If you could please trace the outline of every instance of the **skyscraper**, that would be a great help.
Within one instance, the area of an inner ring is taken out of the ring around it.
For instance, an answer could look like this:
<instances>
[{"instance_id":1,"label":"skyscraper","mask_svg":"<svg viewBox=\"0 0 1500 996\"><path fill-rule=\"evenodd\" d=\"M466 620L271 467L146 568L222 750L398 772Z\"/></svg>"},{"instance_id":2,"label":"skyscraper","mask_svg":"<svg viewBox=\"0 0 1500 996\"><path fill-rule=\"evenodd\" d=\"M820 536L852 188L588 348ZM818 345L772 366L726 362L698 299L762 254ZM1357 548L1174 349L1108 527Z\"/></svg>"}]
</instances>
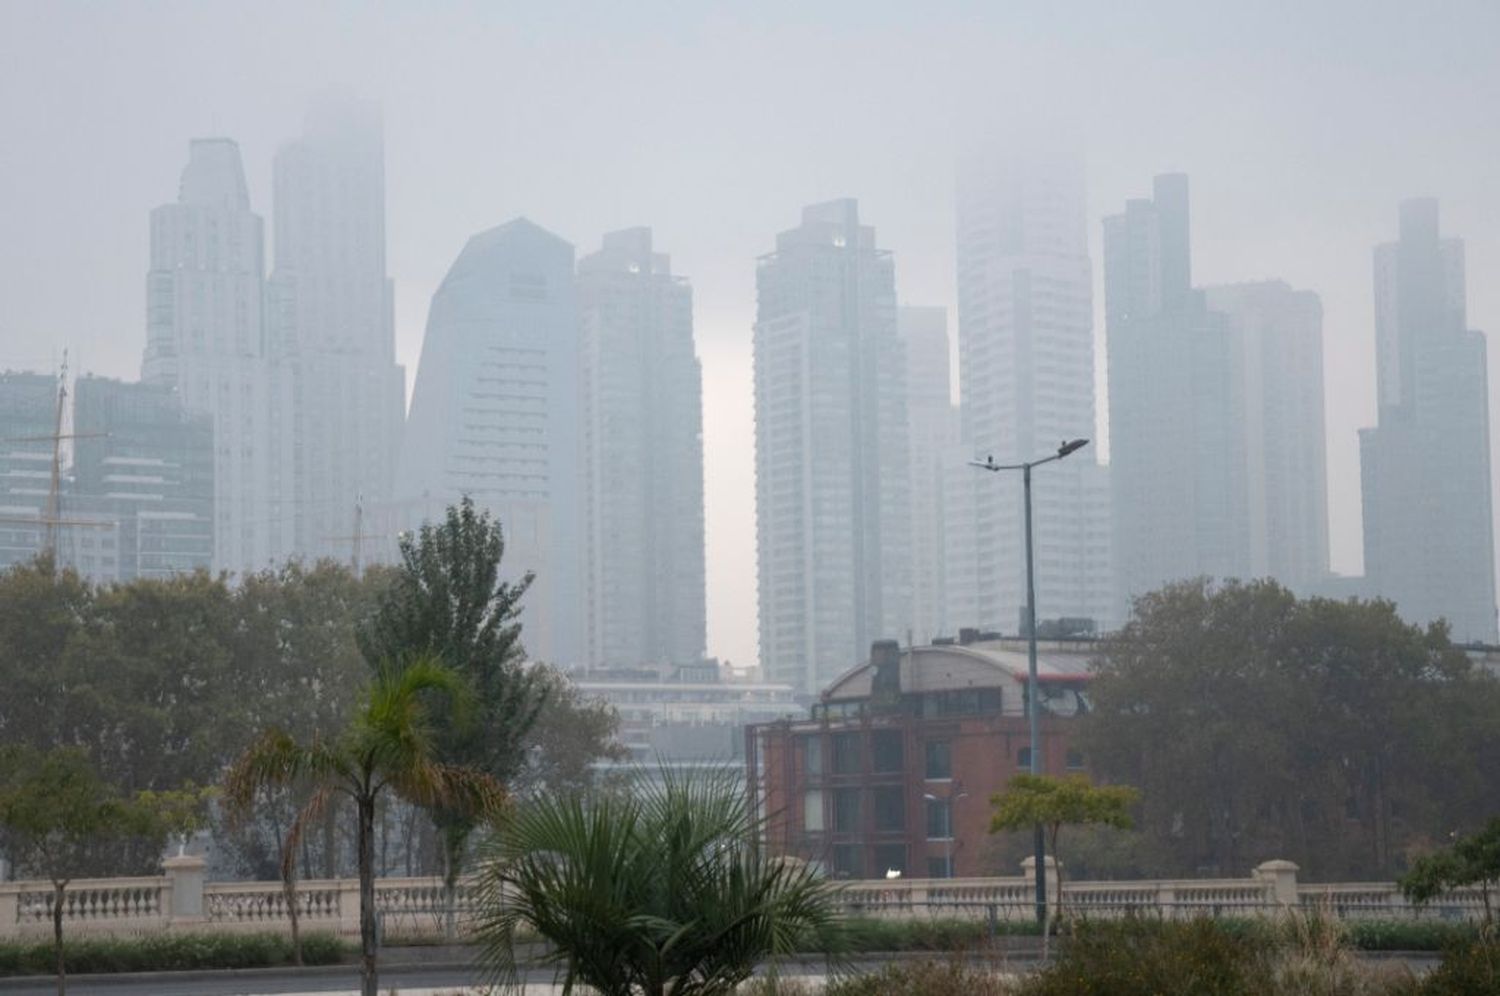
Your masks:
<instances>
[{"instance_id":1,"label":"skyscraper","mask_svg":"<svg viewBox=\"0 0 1500 996\"><path fill-rule=\"evenodd\" d=\"M42 519L47 515L54 449L51 437L56 431L59 379L52 375L6 371L0 373L0 571L33 560L44 548L47 531Z\"/></svg>"},{"instance_id":2,"label":"skyscraper","mask_svg":"<svg viewBox=\"0 0 1500 996\"><path fill-rule=\"evenodd\" d=\"M1272 577L1303 595L1317 588L1329 574L1321 303L1315 292L1295 290L1281 280L1205 288L1207 307L1227 317L1232 381L1229 402L1236 431L1243 436L1244 469L1238 478L1246 489L1247 577Z\"/></svg>"},{"instance_id":3,"label":"skyscraper","mask_svg":"<svg viewBox=\"0 0 1500 996\"><path fill-rule=\"evenodd\" d=\"M191 141L177 201L154 209L150 221L151 266L147 279L147 343L141 372L144 382L176 391L186 409L207 414L212 419L214 442L214 567L231 571L255 570L286 552L285 537L279 533L278 506L289 470L277 431L277 383L265 339L262 311L264 291L263 224L251 210L239 150L233 140L217 138Z\"/></svg>"},{"instance_id":4,"label":"skyscraper","mask_svg":"<svg viewBox=\"0 0 1500 996\"><path fill-rule=\"evenodd\" d=\"M184 411L176 391L169 386L84 376L74 386L74 427L77 434L68 512L111 520L116 524L114 531L96 536L97 530L81 528L67 532L73 546L72 564L93 577L162 578L211 567L214 545L214 421L211 415Z\"/></svg>"},{"instance_id":5,"label":"skyscraper","mask_svg":"<svg viewBox=\"0 0 1500 996\"><path fill-rule=\"evenodd\" d=\"M877 247L873 228L860 224L856 201L845 198L804 208L801 226L779 234L775 251L760 258L757 271L758 310L754 334L757 530L760 657L769 679L811 691L867 657L872 639L903 634L911 624L911 606L905 362L897 326L893 258Z\"/></svg>"},{"instance_id":6,"label":"skyscraper","mask_svg":"<svg viewBox=\"0 0 1500 996\"><path fill-rule=\"evenodd\" d=\"M911 629L915 642L925 643L954 629L949 621L947 585L949 579L946 534L946 516L951 506L947 491L973 483L953 472L958 463L959 416L951 397L951 370L946 308L928 306L901 306L898 310L898 327L907 362L906 368L913 603Z\"/></svg>"},{"instance_id":7,"label":"skyscraper","mask_svg":"<svg viewBox=\"0 0 1500 996\"><path fill-rule=\"evenodd\" d=\"M281 147L274 161L274 267L269 288L271 349L288 394L272 411L273 429L289 442L290 498L277 509L278 518L294 522L293 548L304 556L346 556L356 503L390 498L404 412L404 371L395 363L391 281L386 274L384 151L379 111L372 106L351 103L322 106L309 116L304 136Z\"/></svg>"},{"instance_id":8,"label":"skyscraper","mask_svg":"<svg viewBox=\"0 0 1500 996\"><path fill-rule=\"evenodd\" d=\"M653 663L694 664L702 660L706 645L701 374L693 343L692 291L685 279L672 275L668 256L653 251L650 228L635 228L605 235L601 250L578 261L578 274L584 587L585 660L591 667Z\"/></svg>"},{"instance_id":9,"label":"skyscraper","mask_svg":"<svg viewBox=\"0 0 1500 996\"><path fill-rule=\"evenodd\" d=\"M1243 481L1245 436L1235 428L1232 400L1235 387L1227 317L1207 309L1202 292L1191 287L1187 177L1176 173L1155 178L1153 199L1128 201L1124 212L1104 220L1106 314L1108 342L1114 557L1119 609L1123 612L1131 599L1173 581L1197 576L1244 577L1249 572L1248 489Z\"/></svg>"},{"instance_id":10,"label":"skyscraper","mask_svg":"<svg viewBox=\"0 0 1500 996\"><path fill-rule=\"evenodd\" d=\"M1092 271L1086 236L1084 178L1080 162L1071 159L978 153L967 158L959 176L957 234L960 371L963 439L973 455L1009 464L1046 456L1065 440L1095 436ZM1102 626L1113 618L1108 477L1091 448L1038 472L1033 479L1037 618L1084 617ZM969 568L949 589L950 607L958 625L1015 633L1025 604L1023 490L1016 476L979 475L971 468L958 466L959 485L975 492L966 502L970 519L950 523L972 546Z\"/></svg>"},{"instance_id":11,"label":"skyscraper","mask_svg":"<svg viewBox=\"0 0 1500 996\"><path fill-rule=\"evenodd\" d=\"M433 298L401 451L401 497L412 501L422 518L440 520L445 506L465 495L500 518L506 541L504 566L510 579L532 570L537 578L522 603L525 647L532 658L569 665L581 662L583 649L580 579L578 330L572 245L525 219L517 219L470 238ZM634 469L619 463L614 470L624 476Z\"/></svg>"},{"instance_id":12,"label":"skyscraper","mask_svg":"<svg viewBox=\"0 0 1500 996\"><path fill-rule=\"evenodd\" d=\"M1374 254L1378 393L1378 426L1360 431L1365 567L1369 589L1394 601L1403 617L1418 624L1446 617L1456 640L1494 642L1497 636L1491 507L1486 343L1483 333L1467 328L1463 241L1440 236L1438 202L1421 198L1401 204L1398 241L1377 247Z\"/></svg>"}]
</instances>

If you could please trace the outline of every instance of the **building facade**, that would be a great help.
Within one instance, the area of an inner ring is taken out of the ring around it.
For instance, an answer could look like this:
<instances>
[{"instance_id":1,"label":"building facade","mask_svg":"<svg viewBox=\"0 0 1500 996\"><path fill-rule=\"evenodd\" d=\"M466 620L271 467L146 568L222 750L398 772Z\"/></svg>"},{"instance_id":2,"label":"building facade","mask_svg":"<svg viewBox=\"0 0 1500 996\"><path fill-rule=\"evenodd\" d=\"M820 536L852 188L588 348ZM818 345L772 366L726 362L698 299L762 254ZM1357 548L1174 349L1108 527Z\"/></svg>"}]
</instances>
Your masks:
<instances>
[{"instance_id":1,"label":"building facade","mask_svg":"<svg viewBox=\"0 0 1500 996\"><path fill-rule=\"evenodd\" d=\"M740 775L744 767L745 726L765 722L804 711L789 685L763 682L755 675L737 673L711 659L675 667L621 668L586 668L573 671L569 676L581 695L608 703L619 716L619 740L630 756L622 763L647 772L658 766L728 770Z\"/></svg>"},{"instance_id":2,"label":"building facade","mask_svg":"<svg viewBox=\"0 0 1500 996\"><path fill-rule=\"evenodd\" d=\"M1437 201L1422 198L1401 204L1398 240L1375 249L1375 269L1378 425L1360 432L1366 579L1371 592L1392 600L1405 620L1420 624L1445 617L1457 641L1493 643L1497 640L1485 335L1467 327L1463 242L1440 233Z\"/></svg>"},{"instance_id":3,"label":"building facade","mask_svg":"<svg viewBox=\"0 0 1500 996\"><path fill-rule=\"evenodd\" d=\"M1095 436L1092 268L1087 246L1084 177L1079 161L974 153L960 169L957 218L958 324L963 439L971 459L992 456L998 463L1016 463L1052 454L1061 441ZM1035 581L1038 616L1087 618L1104 627L1114 618L1108 475L1090 448L1037 472L1034 478ZM961 499L952 524L973 552L955 573L948 595L954 626L1016 632L1026 602L1023 497L1020 475L989 475L962 465L951 469L957 485L974 493Z\"/></svg>"},{"instance_id":4,"label":"building facade","mask_svg":"<svg viewBox=\"0 0 1500 996\"><path fill-rule=\"evenodd\" d=\"M1232 421L1243 438L1243 471L1236 476L1245 488L1247 577L1271 577L1304 596L1326 584L1329 562L1321 302L1314 292L1295 290L1281 280L1205 288L1206 307L1226 317L1232 379Z\"/></svg>"},{"instance_id":5,"label":"building facade","mask_svg":"<svg viewBox=\"0 0 1500 996\"><path fill-rule=\"evenodd\" d=\"M1188 178L1174 174L1156 177L1152 199L1128 201L1124 212L1104 219L1106 316L1108 339L1114 562L1119 613L1123 619L1131 599L1177 580L1198 576L1246 577L1249 569L1248 494L1243 478L1245 438L1234 423L1235 380L1227 317L1208 309L1203 294L1191 286Z\"/></svg>"},{"instance_id":6,"label":"building facade","mask_svg":"<svg viewBox=\"0 0 1500 996\"><path fill-rule=\"evenodd\" d=\"M857 662L873 637L903 633L911 624L910 519L904 350L898 333L892 257L876 245L874 228L861 224L855 200L838 200L804 208L801 226L779 234L775 251L759 260L754 350L758 599L760 658L769 680L810 692Z\"/></svg>"},{"instance_id":7,"label":"building facade","mask_svg":"<svg viewBox=\"0 0 1500 996\"><path fill-rule=\"evenodd\" d=\"M951 395L951 370L946 308L926 306L901 306L898 311L898 328L907 360L906 372L911 526L912 599L911 638L922 643L957 629L950 623L947 591L949 579L946 518L952 507L949 490L972 483L952 473L959 454L959 415Z\"/></svg>"},{"instance_id":8,"label":"building facade","mask_svg":"<svg viewBox=\"0 0 1500 996\"><path fill-rule=\"evenodd\" d=\"M399 506L412 520L404 528L442 519L445 507L465 494L500 519L506 540L505 573L512 580L531 570L536 577L522 604L526 649L533 659L573 666L583 660L580 532L579 357L573 246L528 220L518 219L471 237L433 297L401 452Z\"/></svg>"},{"instance_id":9,"label":"building facade","mask_svg":"<svg viewBox=\"0 0 1500 996\"><path fill-rule=\"evenodd\" d=\"M42 520L47 514L54 455L52 436L57 432L59 381L57 376L7 371L0 374L0 570L32 561L43 549L47 539L47 528Z\"/></svg>"},{"instance_id":10,"label":"building facade","mask_svg":"<svg viewBox=\"0 0 1500 996\"><path fill-rule=\"evenodd\" d=\"M818 864L835 878L883 878L893 871L909 878L964 877L987 873L980 850L988 835L991 795L1004 789L1015 774L1030 771L1029 725L1025 714L1027 659L1024 640L974 641L903 649L892 640L874 645L869 662L848 672L823 691L807 718L755 725L746 730L746 769L756 813L767 820L766 840L772 851ZM1084 770L1086 760L1070 743L1071 720L1088 709L1087 684L1091 642L1044 642L1039 649L1042 771L1055 775Z\"/></svg>"},{"instance_id":11,"label":"building facade","mask_svg":"<svg viewBox=\"0 0 1500 996\"><path fill-rule=\"evenodd\" d=\"M371 105L328 104L310 113L303 136L279 148L274 161L274 266L268 291L270 351L277 364L283 395L272 409L273 430L287 440L288 471L277 471L291 495L275 511L278 521L291 524L290 547L301 556L349 557L357 504L392 498L405 409L404 371L395 361L392 289L386 268L384 145L379 111Z\"/></svg>"},{"instance_id":12,"label":"building facade","mask_svg":"<svg viewBox=\"0 0 1500 996\"><path fill-rule=\"evenodd\" d=\"M97 578L163 578L213 568L215 541L215 421L209 414L185 411L176 390L164 385L85 377L75 382L73 423L76 434L68 512L111 521L115 526L98 536L93 528L68 531L74 549L70 561L82 574Z\"/></svg>"},{"instance_id":13,"label":"building facade","mask_svg":"<svg viewBox=\"0 0 1500 996\"><path fill-rule=\"evenodd\" d=\"M290 472L279 423L278 380L266 340L262 309L265 292L262 220L251 209L238 145L226 138L192 140L176 202L155 208L150 217L150 269L147 279L147 342L142 365L143 382L178 395L185 409L207 415L213 424L214 568L236 573L264 568L289 552L289 537L279 517Z\"/></svg>"},{"instance_id":14,"label":"building facade","mask_svg":"<svg viewBox=\"0 0 1500 996\"><path fill-rule=\"evenodd\" d=\"M706 641L701 373L693 343L692 292L686 280L672 274L668 255L654 252L649 228L636 228L605 235L602 248L578 262L580 444L583 530L584 658L589 667L695 663L703 659Z\"/></svg>"}]
</instances>

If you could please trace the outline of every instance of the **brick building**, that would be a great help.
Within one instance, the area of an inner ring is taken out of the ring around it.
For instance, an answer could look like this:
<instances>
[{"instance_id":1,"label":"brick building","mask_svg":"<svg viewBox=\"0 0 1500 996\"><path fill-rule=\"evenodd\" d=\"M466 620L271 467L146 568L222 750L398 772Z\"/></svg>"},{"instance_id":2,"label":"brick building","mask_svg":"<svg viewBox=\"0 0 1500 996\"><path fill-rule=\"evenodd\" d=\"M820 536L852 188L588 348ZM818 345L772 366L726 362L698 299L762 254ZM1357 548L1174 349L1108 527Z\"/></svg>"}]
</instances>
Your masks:
<instances>
[{"instance_id":1,"label":"brick building","mask_svg":"<svg viewBox=\"0 0 1500 996\"><path fill-rule=\"evenodd\" d=\"M773 850L820 864L838 878L880 878L895 870L907 877L935 878L975 874L990 815L989 797L1030 766L1029 731L1026 713L1027 653L1024 639L979 638L969 631L962 640L904 649L891 640L873 644L870 661L847 672L821 693L808 718L759 724L746 727L747 775L756 812L767 819L767 842ZM1084 768L1084 758L1070 743L1070 718L1086 712L1091 640L1041 641L1038 662L1042 706L1041 729L1044 772L1055 775Z\"/></svg>"}]
</instances>

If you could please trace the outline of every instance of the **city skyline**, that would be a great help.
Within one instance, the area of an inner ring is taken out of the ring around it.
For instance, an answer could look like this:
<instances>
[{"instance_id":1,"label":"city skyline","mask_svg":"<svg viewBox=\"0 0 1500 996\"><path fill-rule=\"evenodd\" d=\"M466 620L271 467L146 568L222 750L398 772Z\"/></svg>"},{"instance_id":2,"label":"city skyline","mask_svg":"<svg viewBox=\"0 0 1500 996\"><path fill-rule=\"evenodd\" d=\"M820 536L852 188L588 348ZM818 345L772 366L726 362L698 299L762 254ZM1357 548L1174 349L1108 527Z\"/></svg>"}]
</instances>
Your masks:
<instances>
[{"instance_id":1,"label":"city skyline","mask_svg":"<svg viewBox=\"0 0 1500 996\"><path fill-rule=\"evenodd\" d=\"M1240 53L1226 57L1201 17L1184 8L1161 18L1157 40L1145 40L1105 13L1087 32L1057 16L1010 24L1015 41L1006 41L999 15L966 18L962 40L952 12L938 11L927 26L902 32L924 52L950 42L955 56L934 67L933 84L895 88L875 74L861 74L913 128L901 156L880 159L874 131L825 140L806 126L838 93L807 86L811 69L797 68L742 92L707 72L695 109L723 97L728 114L806 91L811 116L793 117L782 166L749 156L742 171L708 169L696 145L724 146L729 132L711 123L692 148L669 142L661 114L599 124L623 105L605 96L590 103L558 73L541 72L536 100L502 108L495 135L527 136L528 155L512 156L513 143L457 126L474 118L454 84L469 74L538 72L535 59L489 57L515 48L485 23L471 25L472 45L418 24L415 36L445 43L452 68L413 72L412 57L380 48L393 66L376 69L337 50L327 64L309 58L333 32L333 17L314 14L301 35L274 9L212 50L162 49L152 17L136 29L105 11L105 31L77 31L75 15L17 17L5 36L37 52L62 50L48 40L67 35L71 54L52 68L17 46L13 69L42 85L46 113L65 113L91 148L111 147L110 184L90 180L95 165L73 140L60 140L47 177L5 159L5 211L19 237L6 263L0 317L0 366L49 369L70 343L79 369L130 377L141 350L143 211L170 199L185 140L196 134L231 134L245 151L252 203L264 212L270 203L270 151L297 128L309 92L334 82L386 97L398 348L410 376L430 294L467 232L524 211L583 246L603 232L649 221L695 284L705 381L711 651L742 661L753 649L754 612L746 613L744 566L753 549L748 464L748 265L774 218L820 197L856 193L898 257L900 301L947 305L953 328L951 126L955 116L978 121L953 82L984 79L972 67L977 52L1003 53L1020 80L1040 62L1070 53L1087 81L1116 80L1118 95L1090 100L1069 89L1058 100L1088 137L1090 245L1099 261L1098 220L1163 168L1183 168L1195 178L1195 271L1204 286L1278 275L1323 297L1333 566L1346 572L1359 568L1358 429L1376 423L1369 247L1390 237L1390 212L1405 197L1433 193L1444 201L1444 228L1467 240L1471 273L1492 272L1500 261L1494 196L1478 180L1495 137L1472 123L1496 92L1496 75L1477 45L1495 11L1477 5L1437 23L1391 6L1378 18L1312 11L1291 38L1272 15L1239 10L1231 18ZM98 36L156 56L140 61L146 78L122 82L117 103L60 80L60 73L98 56ZM640 139L600 190L597 168L543 126L569 100L599 136ZM712 16L672 27L701 36L703 64L744 65L721 39L732 36L752 63L774 45L801 52L792 34L757 25L736 34ZM0 89L17 148L43 133L18 84ZM857 29L872 63L890 59L890 16L878 11ZM1493 331L1500 292L1476 277L1470 291L1471 325ZM695 169L738 191L723 211L706 211L706 186L681 183ZM273 42L281 69L249 98L239 83ZM627 27L608 61L638 59L644 43ZM213 18L175 10L157 18L190 34ZM517 36L545 48L561 38L554 27L530 22ZM88 272L90 295L60 293L61 274ZM196 69L196 87L147 86L186 68ZM1117 33L1136 40L1107 55L1096 37ZM1350 53L1387 52L1380 74ZM810 44L832 28L816 16L804 28ZM371 20L355 18L352 42L372 39ZM1100 275L1095 272L1096 344L1102 336ZM748 135L770 124L752 112L743 118ZM1151 58L1165 49L1178 59L1157 69ZM94 236L85 246L66 234L86 227ZM1128 79L1121 62L1152 67ZM1207 65L1200 87L1179 86Z\"/></svg>"}]
</instances>

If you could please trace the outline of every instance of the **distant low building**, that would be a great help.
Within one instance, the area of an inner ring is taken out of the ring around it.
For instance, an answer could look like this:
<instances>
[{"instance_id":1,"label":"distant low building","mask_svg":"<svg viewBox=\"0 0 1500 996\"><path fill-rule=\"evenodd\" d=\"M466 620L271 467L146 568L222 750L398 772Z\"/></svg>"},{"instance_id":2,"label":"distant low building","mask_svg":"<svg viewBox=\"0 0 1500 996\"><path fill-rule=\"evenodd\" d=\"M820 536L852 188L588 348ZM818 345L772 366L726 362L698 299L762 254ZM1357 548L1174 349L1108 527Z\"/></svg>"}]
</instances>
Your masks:
<instances>
[{"instance_id":1,"label":"distant low building","mask_svg":"<svg viewBox=\"0 0 1500 996\"><path fill-rule=\"evenodd\" d=\"M746 730L746 769L757 814L766 819L770 849L818 864L836 878L882 878L894 870L909 878L975 874L989 822L989 797L1030 766L1029 728L1026 713L1027 658L1026 641L970 632L958 640L904 649L889 640L874 644L869 662L852 669L824 690L806 718L758 724ZM1040 641L1038 661L1043 771L1056 775L1085 769L1085 758L1071 743L1071 719L1087 712L1092 640Z\"/></svg>"},{"instance_id":2,"label":"distant low building","mask_svg":"<svg viewBox=\"0 0 1500 996\"><path fill-rule=\"evenodd\" d=\"M806 706L796 698L792 685L760 681L758 673L743 675L713 659L695 665L657 668L619 668L580 670L571 675L581 693L608 703L617 710L620 720L620 739L631 755L627 764L653 768L660 762L670 767L743 768L745 726L804 712Z\"/></svg>"}]
</instances>

